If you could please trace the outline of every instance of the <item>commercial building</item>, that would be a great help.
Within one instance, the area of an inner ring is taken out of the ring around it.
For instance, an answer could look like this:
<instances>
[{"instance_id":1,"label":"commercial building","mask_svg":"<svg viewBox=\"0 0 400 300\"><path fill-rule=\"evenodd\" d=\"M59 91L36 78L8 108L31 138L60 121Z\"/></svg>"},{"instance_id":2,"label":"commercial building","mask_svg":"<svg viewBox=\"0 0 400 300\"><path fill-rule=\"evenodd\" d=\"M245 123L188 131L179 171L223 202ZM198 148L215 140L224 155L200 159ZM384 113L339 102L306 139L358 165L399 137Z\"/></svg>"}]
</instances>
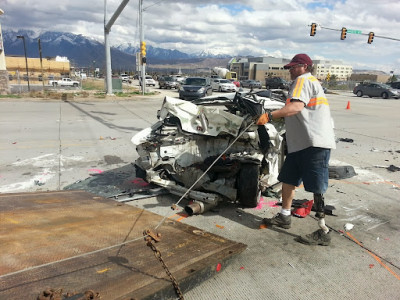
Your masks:
<instances>
[{"instance_id":1,"label":"commercial building","mask_svg":"<svg viewBox=\"0 0 400 300\"><path fill-rule=\"evenodd\" d=\"M358 74L352 74L350 78L350 80L358 82L366 82L364 81L371 82L375 82L386 83L388 82L391 75L379 74L372 74L364 73L360 73Z\"/></svg>"},{"instance_id":2,"label":"commercial building","mask_svg":"<svg viewBox=\"0 0 400 300\"><path fill-rule=\"evenodd\" d=\"M348 65L344 65L341 61L333 60L332 61L328 60L314 60L314 74L317 78L321 80L325 80L329 77L335 76L336 80L345 81L349 80L352 74L353 70L352 66Z\"/></svg>"},{"instance_id":3,"label":"commercial building","mask_svg":"<svg viewBox=\"0 0 400 300\"><path fill-rule=\"evenodd\" d=\"M46 85L48 80L59 79L63 77L70 77L70 63L68 59L64 57L56 57L54 58L43 58L42 60L39 58L27 58L28 69L29 79L30 83L35 84L42 84L44 79ZM5 58L9 79L9 84L23 84L27 83L26 64L25 57L19 56L6 56Z\"/></svg>"},{"instance_id":4,"label":"commercial building","mask_svg":"<svg viewBox=\"0 0 400 300\"><path fill-rule=\"evenodd\" d=\"M272 77L280 77L286 80L290 80L290 76L289 71L284 69L284 65L290 62L290 59L270 57L255 57L249 58L238 58L230 62L230 70L236 72L240 80L251 79L265 82L265 78ZM314 68L313 75L320 80L326 80L329 73L329 77L335 75L337 80L349 80L353 70L351 65L344 65L341 61L313 60Z\"/></svg>"}]
</instances>

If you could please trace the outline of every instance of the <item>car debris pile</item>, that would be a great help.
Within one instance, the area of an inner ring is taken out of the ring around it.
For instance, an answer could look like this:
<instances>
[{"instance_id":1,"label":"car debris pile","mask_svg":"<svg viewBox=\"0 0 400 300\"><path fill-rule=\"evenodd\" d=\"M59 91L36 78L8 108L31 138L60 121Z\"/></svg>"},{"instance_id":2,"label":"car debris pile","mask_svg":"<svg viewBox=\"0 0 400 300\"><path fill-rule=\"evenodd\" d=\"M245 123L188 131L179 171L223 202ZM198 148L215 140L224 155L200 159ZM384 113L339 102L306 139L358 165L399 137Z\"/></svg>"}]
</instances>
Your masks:
<instances>
[{"instance_id":1,"label":"car debris pile","mask_svg":"<svg viewBox=\"0 0 400 300\"><path fill-rule=\"evenodd\" d=\"M158 122L136 134L132 140L140 157L135 162L137 176L141 177L147 181L163 187L173 194L195 200L191 203L184 208L189 215L202 213L216 206L222 201L236 202L249 207L257 206L261 192L278 185L277 177L285 156L285 128L283 120L261 126L255 125L255 121L262 113L283 107L286 97L284 93L274 93L270 91L261 91L254 93L232 93L221 96L206 97L190 102L170 97L166 97L158 114Z\"/></svg>"}]
</instances>

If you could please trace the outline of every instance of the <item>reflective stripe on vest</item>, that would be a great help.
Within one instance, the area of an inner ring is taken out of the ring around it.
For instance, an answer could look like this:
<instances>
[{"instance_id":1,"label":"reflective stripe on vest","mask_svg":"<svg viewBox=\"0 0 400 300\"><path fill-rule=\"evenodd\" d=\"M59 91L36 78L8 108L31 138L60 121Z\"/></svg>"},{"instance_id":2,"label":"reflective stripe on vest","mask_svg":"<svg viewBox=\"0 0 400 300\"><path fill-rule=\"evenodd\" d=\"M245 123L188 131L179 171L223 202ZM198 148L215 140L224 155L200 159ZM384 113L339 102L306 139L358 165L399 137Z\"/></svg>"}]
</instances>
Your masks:
<instances>
[{"instance_id":1,"label":"reflective stripe on vest","mask_svg":"<svg viewBox=\"0 0 400 300\"><path fill-rule=\"evenodd\" d=\"M329 105L328 100L324 97L319 97L317 98L311 98L308 104L307 103L307 107L310 107L322 104L330 106ZM287 98L286 101L286 105L290 103L291 102L291 98Z\"/></svg>"}]
</instances>

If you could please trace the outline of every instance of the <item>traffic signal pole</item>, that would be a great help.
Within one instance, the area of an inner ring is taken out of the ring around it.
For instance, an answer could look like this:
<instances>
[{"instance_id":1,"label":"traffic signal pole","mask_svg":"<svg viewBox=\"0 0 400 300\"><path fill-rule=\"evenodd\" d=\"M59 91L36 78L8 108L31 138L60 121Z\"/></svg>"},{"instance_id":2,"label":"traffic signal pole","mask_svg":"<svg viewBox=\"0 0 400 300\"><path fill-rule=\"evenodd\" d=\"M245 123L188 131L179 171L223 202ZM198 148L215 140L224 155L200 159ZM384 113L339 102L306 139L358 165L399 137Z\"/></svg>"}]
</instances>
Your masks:
<instances>
[{"instance_id":1,"label":"traffic signal pole","mask_svg":"<svg viewBox=\"0 0 400 300\"><path fill-rule=\"evenodd\" d=\"M111 56L111 52L109 42L109 34L114 23L130 0L123 0L107 24L107 0L104 0L104 32L105 48L106 70L106 91L107 95L112 95L112 77Z\"/></svg>"},{"instance_id":2,"label":"traffic signal pole","mask_svg":"<svg viewBox=\"0 0 400 300\"><path fill-rule=\"evenodd\" d=\"M143 0L139 0L139 17L140 37L140 47L142 47L142 45L145 45L144 39L143 19ZM146 64L144 62L143 52L141 48L140 62L141 70L141 81L142 95L145 95L146 84L145 77L145 68Z\"/></svg>"},{"instance_id":3,"label":"traffic signal pole","mask_svg":"<svg viewBox=\"0 0 400 300\"><path fill-rule=\"evenodd\" d=\"M387 37L374 34L374 32L365 33L361 33L361 31L359 30L353 30L347 29L343 26L342 29L335 29L326 27L319 25L318 26L319 28L328 30L341 32L341 40L344 40L346 37L346 33L355 33L359 35L361 35L368 36L368 40L367 43L370 44L372 43L374 37L375 37L392 40L396 41L400 41L400 39L396 38ZM311 29L310 36L314 36L316 31L316 23L312 23L311 25L307 25L311 27Z\"/></svg>"}]
</instances>

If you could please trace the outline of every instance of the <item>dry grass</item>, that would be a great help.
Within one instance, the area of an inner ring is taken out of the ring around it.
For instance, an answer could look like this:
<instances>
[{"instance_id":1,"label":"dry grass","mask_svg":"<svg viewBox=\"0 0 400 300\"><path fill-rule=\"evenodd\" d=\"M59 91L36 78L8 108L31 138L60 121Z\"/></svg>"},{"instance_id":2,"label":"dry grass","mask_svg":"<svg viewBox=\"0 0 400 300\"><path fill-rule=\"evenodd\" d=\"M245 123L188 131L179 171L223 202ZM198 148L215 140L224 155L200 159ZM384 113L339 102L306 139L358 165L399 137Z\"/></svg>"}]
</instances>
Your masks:
<instances>
[{"instance_id":1,"label":"dry grass","mask_svg":"<svg viewBox=\"0 0 400 300\"><path fill-rule=\"evenodd\" d=\"M49 99L61 100L84 99L106 99L105 84L104 79L96 79L90 78L82 81L82 88L74 90L53 90L53 89L42 91L32 91L28 93L15 94L5 95L0 95L0 98L16 98ZM128 99L142 94L138 87L123 84L123 91L115 93L115 97ZM146 95L153 95L157 93L146 93Z\"/></svg>"}]
</instances>

